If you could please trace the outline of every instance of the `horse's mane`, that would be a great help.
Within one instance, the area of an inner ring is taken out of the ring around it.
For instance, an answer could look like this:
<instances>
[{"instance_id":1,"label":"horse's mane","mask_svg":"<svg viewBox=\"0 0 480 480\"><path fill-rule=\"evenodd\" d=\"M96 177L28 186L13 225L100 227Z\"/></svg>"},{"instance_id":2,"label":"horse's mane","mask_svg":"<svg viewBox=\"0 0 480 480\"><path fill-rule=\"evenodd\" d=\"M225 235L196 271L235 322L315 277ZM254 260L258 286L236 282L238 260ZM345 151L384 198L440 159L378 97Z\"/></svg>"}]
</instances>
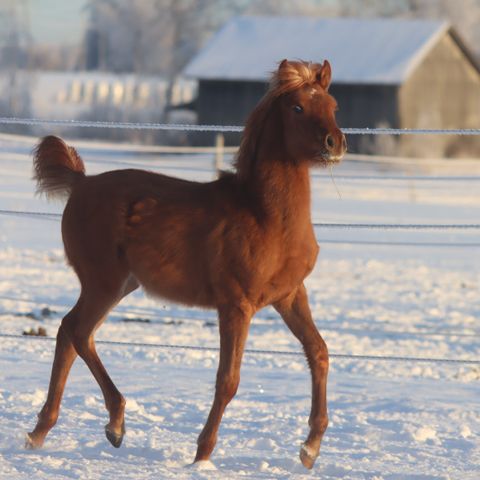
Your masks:
<instances>
[{"instance_id":1,"label":"horse's mane","mask_svg":"<svg viewBox=\"0 0 480 480\"><path fill-rule=\"evenodd\" d=\"M283 95L293 91L297 90L305 85L311 85L318 80L318 76L322 68L322 64L300 61L288 61L284 60L279 67L272 75L269 87L266 93L257 105L249 117L246 123L237 157L235 163L239 180L246 180L249 175L256 156L258 143L262 135L263 127L272 108L276 100Z\"/></svg>"}]
</instances>

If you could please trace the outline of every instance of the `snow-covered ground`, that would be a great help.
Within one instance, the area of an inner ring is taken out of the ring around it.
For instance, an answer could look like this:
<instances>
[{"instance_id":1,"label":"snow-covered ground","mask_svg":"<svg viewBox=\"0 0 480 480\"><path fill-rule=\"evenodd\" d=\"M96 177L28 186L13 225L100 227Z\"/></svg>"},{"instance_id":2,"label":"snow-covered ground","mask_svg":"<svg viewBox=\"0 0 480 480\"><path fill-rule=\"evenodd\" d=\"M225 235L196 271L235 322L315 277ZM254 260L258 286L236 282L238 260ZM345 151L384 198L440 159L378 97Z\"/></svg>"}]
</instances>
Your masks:
<instances>
[{"instance_id":1,"label":"snow-covered ground","mask_svg":"<svg viewBox=\"0 0 480 480\"><path fill-rule=\"evenodd\" d=\"M0 343L0 478L105 479L315 478L330 479L480 479L480 365L346 359L332 358L329 380L330 425L323 442L321 456L312 472L305 471L298 460L298 448L306 436L310 397L309 373L301 355L246 353L243 364L241 385L222 422L218 444L207 470L190 466L195 453L196 440L212 402L217 359L217 352L128 345L98 344L98 349L114 381L126 397L127 434L121 449L114 449L102 434L107 418L100 390L82 361L77 361L69 378L58 423L40 451L24 450L24 434L32 428L46 395L55 342L47 339L2 337ZM322 249L315 271L307 281L313 313L332 354L374 355L470 359L480 359L480 240L478 231L406 231L317 229ZM403 180L402 175L480 175L480 162L443 161L365 162L346 161L334 173L341 199L326 171L313 172L314 219L321 222L404 223L478 223L480 218L480 180L447 181ZM64 261L58 220L0 215L0 333L14 335L43 326L53 338L62 316L76 300L79 284ZM171 305L136 292L124 300L98 332L97 340L217 347L218 339L214 313ZM32 194L30 140L0 135L0 210L61 212L62 204L49 204ZM187 178L210 180L213 160L207 155L180 157L124 153L117 147L82 144L80 150L91 173L119 167L120 161ZM252 323L247 348L301 352L298 344L271 309L260 312Z\"/></svg>"}]
</instances>

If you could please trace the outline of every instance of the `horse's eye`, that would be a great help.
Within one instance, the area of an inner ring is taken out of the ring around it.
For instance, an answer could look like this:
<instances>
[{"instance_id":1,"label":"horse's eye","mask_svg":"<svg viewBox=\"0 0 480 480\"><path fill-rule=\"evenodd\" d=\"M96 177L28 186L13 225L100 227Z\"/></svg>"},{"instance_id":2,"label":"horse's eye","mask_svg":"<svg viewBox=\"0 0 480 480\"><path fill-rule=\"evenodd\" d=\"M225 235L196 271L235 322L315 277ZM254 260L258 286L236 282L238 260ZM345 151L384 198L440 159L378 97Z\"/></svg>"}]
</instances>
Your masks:
<instances>
[{"instance_id":1,"label":"horse's eye","mask_svg":"<svg viewBox=\"0 0 480 480\"><path fill-rule=\"evenodd\" d=\"M303 107L299 105L294 105L293 107L293 111L296 113L303 113Z\"/></svg>"}]
</instances>

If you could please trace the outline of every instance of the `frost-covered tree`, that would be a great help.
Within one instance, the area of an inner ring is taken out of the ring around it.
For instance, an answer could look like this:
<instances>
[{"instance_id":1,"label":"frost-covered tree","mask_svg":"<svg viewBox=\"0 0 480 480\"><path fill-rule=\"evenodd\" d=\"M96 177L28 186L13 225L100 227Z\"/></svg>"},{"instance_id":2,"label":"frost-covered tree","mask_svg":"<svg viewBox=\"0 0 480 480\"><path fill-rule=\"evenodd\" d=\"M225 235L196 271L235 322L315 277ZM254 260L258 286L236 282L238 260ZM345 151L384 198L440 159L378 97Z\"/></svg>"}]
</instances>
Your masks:
<instances>
[{"instance_id":1,"label":"frost-covered tree","mask_svg":"<svg viewBox=\"0 0 480 480\"><path fill-rule=\"evenodd\" d=\"M163 74L169 76L175 76L216 30L231 17L238 14L279 15L352 16L369 17L377 16L400 17L445 18L453 23L471 46L480 50L480 0L365 0L361 2L357 0L298 0L294 2L287 0L90 0L91 28L95 31L100 58L100 67L108 70Z\"/></svg>"},{"instance_id":2,"label":"frost-covered tree","mask_svg":"<svg viewBox=\"0 0 480 480\"><path fill-rule=\"evenodd\" d=\"M173 75L178 73L211 34L232 15L242 10L246 0L235 0L228 2L221 0L90 0L89 6L91 22L90 29L96 32L100 59L100 67L115 71L127 71Z\"/></svg>"}]
</instances>

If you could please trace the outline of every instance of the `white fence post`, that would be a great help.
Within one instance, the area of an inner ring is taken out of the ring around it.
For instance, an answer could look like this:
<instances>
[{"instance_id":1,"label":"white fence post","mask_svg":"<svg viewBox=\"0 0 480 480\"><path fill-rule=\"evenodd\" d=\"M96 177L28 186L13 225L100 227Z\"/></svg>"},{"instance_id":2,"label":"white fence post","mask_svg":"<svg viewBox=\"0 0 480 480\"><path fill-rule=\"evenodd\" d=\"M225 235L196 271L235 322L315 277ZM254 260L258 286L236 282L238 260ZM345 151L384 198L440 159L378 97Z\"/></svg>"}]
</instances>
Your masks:
<instances>
[{"instance_id":1,"label":"white fence post","mask_svg":"<svg viewBox=\"0 0 480 480\"><path fill-rule=\"evenodd\" d=\"M214 165L216 172L218 178L219 174L223 167L224 147L225 143L224 134L220 132L216 134L215 143L215 165Z\"/></svg>"}]
</instances>

